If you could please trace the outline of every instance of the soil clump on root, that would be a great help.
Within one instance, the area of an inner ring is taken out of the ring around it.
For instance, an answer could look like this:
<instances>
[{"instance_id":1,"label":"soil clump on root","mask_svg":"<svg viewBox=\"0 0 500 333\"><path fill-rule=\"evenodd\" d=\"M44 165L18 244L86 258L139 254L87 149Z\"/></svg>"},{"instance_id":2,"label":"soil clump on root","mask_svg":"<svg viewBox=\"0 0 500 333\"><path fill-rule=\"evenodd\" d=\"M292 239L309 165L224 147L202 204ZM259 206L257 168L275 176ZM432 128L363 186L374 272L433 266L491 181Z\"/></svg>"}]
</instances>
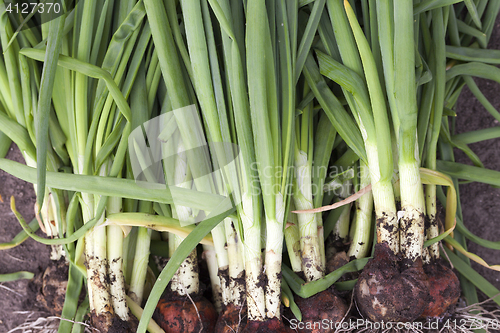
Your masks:
<instances>
[{"instance_id":1,"label":"soil clump on root","mask_svg":"<svg viewBox=\"0 0 500 333\"><path fill-rule=\"evenodd\" d=\"M273 318L271 319L267 319L264 321L248 321L246 326L240 333L291 333L296 332L287 325L277 318Z\"/></svg>"},{"instance_id":2,"label":"soil clump on root","mask_svg":"<svg viewBox=\"0 0 500 333\"><path fill-rule=\"evenodd\" d=\"M343 266L348 263L349 263L349 259L345 251L335 253L333 256L330 257L326 263L326 274L328 274Z\"/></svg>"},{"instance_id":3,"label":"soil clump on root","mask_svg":"<svg viewBox=\"0 0 500 333\"><path fill-rule=\"evenodd\" d=\"M138 321L136 317L130 314L130 321L125 321L121 319L115 314L109 312L103 313L105 314L96 315L95 311L90 312L90 321L93 327L99 331L103 333L133 333L137 331Z\"/></svg>"},{"instance_id":4,"label":"soil clump on root","mask_svg":"<svg viewBox=\"0 0 500 333\"><path fill-rule=\"evenodd\" d=\"M448 314L452 314L455 307L460 296L460 283L454 272L443 264L441 260L424 265L424 270L429 280L429 286L430 300L421 316L423 318L429 317L436 318L442 318Z\"/></svg>"},{"instance_id":5,"label":"soil clump on root","mask_svg":"<svg viewBox=\"0 0 500 333\"><path fill-rule=\"evenodd\" d=\"M308 298L302 298L296 295L294 299L302 314L302 322L317 323L322 323L323 320L328 320L328 322L340 322L344 317L348 311L348 307L344 300L336 294L332 287ZM334 332L335 328L331 325L326 330L321 327L318 327L299 329L298 332L305 333L321 333Z\"/></svg>"},{"instance_id":6,"label":"soil clump on root","mask_svg":"<svg viewBox=\"0 0 500 333\"><path fill-rule=\"evenodd\" d=\"M160 298L153 317L160 327L167 333L196 332L205 333L210 333L214 332L217 319L217 313L212 303L202 296L191 296L191 299L187 297L176 297L169 296Z\"/></svg>"},{"instance_id":7,"label":"soil clump on root","mask_svg":"<svg viewBox=\"0 0 500 333\"><path fill-rule=\"evenodd\" d=\"M366 317L375 322L385 321L386 322L406 322L413 321L420 316L429 302L429 283L426 275L423 270L422 260L419 258L407 268L407 264L403 264L400 256L395 255L385 242L376 245L375 250L374 257L365 267L359 278L354 291L357 306L361 314Z\"/></svg>"},{"instance_id":8,"label":"soil clump on root","mask_svg":"<svg viewBox=\"0 0 500 333\"><path fill-rule=\"evenodd\" d=\"M36 300L43 309L55 316L61 316L63 305L65 300L66 290L68 282L68 266L63 259L56 262L51 262L44 272L36 276L29 287L37 291Z\"/></svg>"},{"instance_id":9,"label":"soil clump on root","mask_svg":"<svg viewBox=\"0 0 500 333\"><path fill-rule=\"evenodd\" d=\"M224 307L218 318L215 328L215 333L230 333L239 332L246 326L247 322L247 310L246 306L237 306L231 303Z\"/></svg>"}]
</instances>

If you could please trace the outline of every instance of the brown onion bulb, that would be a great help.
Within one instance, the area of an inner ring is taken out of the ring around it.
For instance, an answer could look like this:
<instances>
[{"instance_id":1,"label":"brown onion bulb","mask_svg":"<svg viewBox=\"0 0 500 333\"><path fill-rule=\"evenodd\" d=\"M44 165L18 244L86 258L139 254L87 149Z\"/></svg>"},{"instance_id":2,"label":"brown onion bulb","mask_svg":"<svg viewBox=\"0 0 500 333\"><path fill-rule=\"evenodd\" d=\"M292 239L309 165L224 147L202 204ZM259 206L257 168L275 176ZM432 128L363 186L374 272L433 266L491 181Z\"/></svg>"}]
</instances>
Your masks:
<instances>
[{"instance_id":1,"label":"brown onion bulb","mask_svg":"<svg viewBox=\"0 0 500 333\"><path fill-rule=\"evenodd\" d=\"M424 318L428 317L439 318L445 316L447 311L453 307L457 302L460 295L460 283L454 272L439 261L437 261L424 265L424 270L428 277L430 288L430 300L420 317Z\"/></svg>"},{"instance_id":2,"label":"brown onion bulb","mask_svg":"<svg viewBox=\"0 0 500 333\"><path fill-rule=\"evenodd\" d=\"M200 297L194 300L194 306L191 300L187 298L179 300L169 300L162 298L157 305L154 319L163 330L167 333L200 332L212 333L214 330L217 318L217 314L213 305L206 298Z\"/></svg>"},{"instance_id":3,"label":"brown onion bulb","mask_svg":"<svg viewBox=\"0 0 500 333\"><path fill-rule=\"evenodd\" d=\"M354 290L357 306L363 316L367 317L374 322L406 322L415 320L421 315L429 301L429 283L426 275L423 270L422 260L419 258L408 266L403 265L401 259L393 253L386 243L376 244L374 257L365 267L359 278Z\"/></svg>"},{"instance_id":4,"label":"brown onion bulb","mask_svg":"<svg viewBox=\"0 0 500 333\"><path fill-rule=\"evenodd\" d=\"M241 333L290 333L295 332L290 327L286 325L280 320L276 318L271 318L273 319L268 319L264 321L248 321L247 324Z\"/></svg>"},{"instance_id":5,"label":"brown onion bulb","mask_svg":"<svg viewBox=\"0 0 500 333\"><path fill-rule=\"evenodd\" d=\"M308 333L320 333L334 332L335 330L334 325L328 325L328 328L324 328L322 324L324 319L331 323L340 322L345 315L348 309L348 307L342 298L336 295L331 289L327 289L308 298L295 297L295 301L302 314L302 323L310 323L313 325L305 325L303 329L298 329L299 332ZM316 327L312 326L316 323Z\"/></svg>"},{"instance_id":6,"label":"brown onion bulb","mask_svg":"<svg viewBox=\"0 0 500 333\"><path fill-rule=\"evenodd\" d=\"M239 306L235 306L232 302L223 309L218 318L215 328L215 333L229 333L240 332L242 328L246 326L247 322L246 306L241 307Z\"/></svg>"}]
</instances>

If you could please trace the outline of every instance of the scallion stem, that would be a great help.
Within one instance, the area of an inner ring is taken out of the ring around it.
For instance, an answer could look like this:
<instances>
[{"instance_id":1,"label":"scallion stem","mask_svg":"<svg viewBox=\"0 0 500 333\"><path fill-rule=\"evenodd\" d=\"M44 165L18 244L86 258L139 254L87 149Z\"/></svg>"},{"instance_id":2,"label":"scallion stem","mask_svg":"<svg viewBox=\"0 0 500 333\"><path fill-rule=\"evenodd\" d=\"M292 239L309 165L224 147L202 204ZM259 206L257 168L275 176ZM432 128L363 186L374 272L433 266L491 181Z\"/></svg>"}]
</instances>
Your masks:
<instances>
[{"instance_id":1,"label":"scallion stem","mask_svg":"<svg viewBox=\"0 0 500 333\"><path fill-rule=\"evenodd\" d=\"M123 273L123 230L118 226L107 226L107 251L109 267L109 273L111 302L114 310L121 320L125 321L129 321L129 310L125 301L125 285ZM122 208L122 199L118 197L112 197L108 199L107 214L120 213Z\"/></svg>"},{"instance_id":2,"label":"scallion stem","mask_svg":"<svg viewBox=\"0 0 500 333\"><path fill-rule=\"evenodd\" d=\"M418 150L416 134L417 114L415 78L414 34L413 25L413 2L408 0L394 1L394 26L398 28L394 32L394 45L398 45L394 51L394 66L395 78L394 95L400 122L398 141L399 149L399 163L401 198L401 204L404 215L401 221L401 237L402 251L405 258L414 261L422 255L424 236L424 218L425 204L422 184L420 180Z\"/></svg>"},{"instance_id":3,"label":"scallion stem","mask_svg":"<svg viewBox=\"0 0 500 333\"><path fill-rule=\"evenodd\" d=\"M129 291L129 295L136 303L141 304L143 299L144 289L144 285L146 280L146 276L150 252L150 246L152 230L143 227L139 227L137 238L135 253L130 284ZM139 205L139 211L143 212L150 213L151 206L151 202L143 202L141 201Z\"/></svg>"},{"instance_id":4,"label":"scallion stem","mask_svg":"<svg viewBox=\"0 0 500 333\"><path fill-rule=\"evenodd\" d=\"M363 258L367 256L370 250L371 226L373 203L373 197L371 192L364 194L364 195L356 201L355 225L355 229L347 255L348 257ZM369 167L360 160L360 180L359 184L360 188L364 188L370 184Z\"/></svg>"}]
</instances>

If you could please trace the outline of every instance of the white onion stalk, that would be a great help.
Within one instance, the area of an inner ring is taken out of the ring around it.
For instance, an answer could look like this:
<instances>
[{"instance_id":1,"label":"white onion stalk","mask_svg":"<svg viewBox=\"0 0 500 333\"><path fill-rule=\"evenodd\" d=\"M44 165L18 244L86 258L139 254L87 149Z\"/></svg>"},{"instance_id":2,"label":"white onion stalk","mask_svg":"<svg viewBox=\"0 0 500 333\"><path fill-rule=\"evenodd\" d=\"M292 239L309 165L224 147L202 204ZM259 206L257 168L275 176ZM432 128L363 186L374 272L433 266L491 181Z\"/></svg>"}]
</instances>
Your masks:
<instances>
[{"instance_id":1,"label":"white onion stalk","mask_svg":"<svg viewBox=\"0 0 500 333\"><path fill-rule=\"evenodd\" d=\"M436 202L437 204L436 185L430 184L425 185L425 212L427 219L428 227L425 231L425 239L431 239L439 236L439 227L437 217L437 209ZM424 248L422 254L422 258L425 264L429 264L434 261L438 260L440 258L439 247L439 242L436 242L428 247ZM432 170L436 169L436 147L431 140L428 140L429 144L427 155L427 167ZM432 124L429 130L429 135L432 135Z\"/></svg>"},{"instance_id":2,"label":"white onion stalk","mask_svg":"<svg viewBox=\"0 0 500 333\"><path fill-rule=\"evenodd\" d=\"M336 193L340 201L352 195L352 192L354 173L355 168L346 166L344 166L344 163L339 160L334 164L341 166L340 170L347 169L337 174L331 179L323 185L323 189L324 193L329 192L328 196L331 201ZM351 227L351 204L337 208L341 210L340 216L338 216L332 212L326 217L327 224L334 224L333 234L329 239L334 241L339 240L344 242L348 242L354 232L356 220L353 221L353 225ZM327 248L325 250L325 257L329 260L334 256L337 250L329 241ZM315 198L315 202L319 202L314 207L319 207L323 201L323 195L320 202L319 198ZM321 213L318 216L318 223L321 219Z\"/></svg>"},{"instance_id":3,"label":"white onion stalk","mask_svg":"<svg viewBox=\"0 0 500 333\"><path fill-rule=\"evenodd\" d=\"M294 272L302 272L302 264L300 242L300 234L298 224L298 219L297 214L289 213L287 222L284 231L285 243L287 247L288 256L289 256L291 267ZM292 200L290 207L291 212L292 211L296 210Z\"/></svg>"},{"instance_id":4,"label":"white onion stalk","mask_svg":"<svg viewBox=\"0 0 500 333\"><path fill-rule=\"evenodd\" d=\"M281 292L281 269L283 240L283 230L284 208L283 197L281 193L276 194L276 206L275 210L276 214L275 218L266 217L266 231L267 235L266 240L265 268L268 281L266 288L266 309L268 318L280 318ZM275 235L280 235L280 237L276 237Z\"/></svg>"},{"instance_id":5,"label":"white onion stalk","mask_svg":"<svg viewBox=\"0 0 500 333\"><path fill-rule=\"evenodd\" d=\"M176 272L171 281L170 287L173 292L180 296L184 296L199 293L199 275L197 265L197 257L196 250L193 250L188 256L182 263L179 268ZM181 243L184 240L174 234L169 234L169 246L171 243L173 247L177 248ZM172 255L173 251L169 254Z\"/></svg>"},{"instance_id":6,"label":"white onion stalk","mask_svg":"<svg viewBox=\"0 0 500 333\"><path fill-rule=\"evenodd\" d=\"M111 296L111 302L116 314L124 321L129 321L129 310L126 301L125 285L123 273L123 231L119 226L113 225L109 225L107 228L107 242L108 246L107 250L109 266L110 292ZM122 208L122 199L118 197L109 197L107 205L107 214L121 213Z\"/></svg>"},{"instance_id":7,"label":"white onion stalk","mask_svg":"<svg viewBox=\"0 0 500 333\"><path fill-rule=\"evenodd\" d=\"M221 282L222 278L220 278L216 252L215 247L207 245L203 244L203 255L207 263L210 279L212 290L212 294L213 298L212 301L217 312L220 313L222 309L222 305L228 302L226 292L223 297L222 287L225 281Z\"/></svg>"},{"instance_id":8,"label":"white onion stalk","mask_svg":"<svg viewBox=\"0 0 500 333\"><path fill-rule=\"evenodd\" d=\"M373 117L373 126L370 132L376 136L365 142L377 218L377 228L378 242L385 242L389 247L382 244L376 247L374 257L365 268L358 281L355 291L360 310L366 316L375 321L413 321L421 314L427 300L428 287L421 263L416 260L421 256L423 242L423 196L420 178L416 142L416 100L414 68L413 13L413 2L409 0L394 1L394 13L387 9L389 2L384 0L377 2L377 10L380 18L379 22L394 19L394 36L389 30L383 35L381 30L379 42L383 54L388 54L390 58L383 58L383 65L387 91L391 104L394 126L397 130L399 154L398 161L402 210L400 242L397 242L398 222L395 216L395 199L392 183L394 167L392 155L391 132L387 118L386 97L383 92L378 75L378 70L369 44L348 1L344 0L344 5L359 51L366 80ZM410 293L415 302L397 302ZM398 248L405 260L400 260L393 248ZM385 4L387 12L382 10Z\"/></svg>"},{"instance_id":9,"label":"white onion stalk","mask_svg":"<svg viewBox=\"0 0 500 333\"><path fill-rule=\"evenodd\" d=\"M400 252L399 227L392 183L392 178L381 178L377 145L368 141L365 144L369 164L370 176L370 181L372 185L372 190L377 222L377 236L378 242L386 242L391 250L396 254Z\"/></svg>"},{"instance_id":10,"label":"white onion stalk","mask_svg":"<svg viewBox=\"0 0 500 333\"><path fill-rule=\"evenodd\" d=\"M276 83L273 76L266 76L266 71L274 72L274 66L271 41L265 1L249 1L246 10L247 15L246 40L246 61L250 115L253 132L253 138L256 164L263 202L266 229L265 264L265 273L267 277L267 284L265 290L266 319L280 319L281 289L281 259L283 236L283 218L284 213L283 200L276 174L276 167L282 162L277 160L273 150L281 148L276 126L271 126L272 120L271 116L278 106L273 103L276 91ZM253 291L246 289L249 293ZM254 218L258 218L255 213Z\"/></svg>"},{"instance_id":11,"label":"white onion stalk","mask_svg":"<svg viewBox=\"0 0 500 333\"><path fill-rule=\"evenodd\" d=\"M244 42L243 34L236 36L237 30L232 30L242 22L231 22L231 11L243 13L243 6L240 2L231 3L227 0L208 0L218 19L223 15L228 19L228 25L221 27L221 31L226 69L230 92L230 98L236 130L231 142L237 142L241 149L236 164L240 167L237 172L239 179L235 181L231 172L224 177L229 180L225 185L234 197L236 202L242 202L237 207L238 215L244 231L245 247L241 242L231 226L226 225L226 234L228 249L230 277L232 281L243 273L242 268L234 263L234 244L238 249L239 257L243 257L245 278L245 286L237 285L230 282L231 287L232 299L235 305L246 300L248 320L262 322L266 320L266 307L265 294L262 282L264 278L262 261L261 226L262 213L261 204L261 189L256 170L252 167L256 161L255 143L253 139L251 122L252 118L249 97L250 90L245 71L245 53L243 48ZM208 125L213 142L226 142L230 135L223 111L220 110L210 117L210 112L205 113L211 118L216 119L215 114L220 113L219 121L213 126ZM280 290L276 294L278 304ZM208 109L202 107L204 114ZM209 79L203 86L208 86ZM276 218L273 212L272 220Z\"/></svg>"},{"instance_id":12,"label":"white onion stalk","mask_svg":"<svg viewBox=\"0 0 500 333\"><path fill-rule=\"evenodd\" d=\"M419 166L418 159L415 158L413 162L402 162L403 156L401 156L399 165L400 173L401 195L403 216L400 221L401 226L401 249L404 257L413 261L417 260L422 254L424 239L424 211L425 205L423 193L423 187L420 178Z\"/></svg>"},{"instance_id":13,"label":"white onion stalk","mask_svg":"<svg viewBox=\"0 0 500 333\"><path fill-rule=\"evenodd\" d=\"M65 220L65 210L59 210L62 220L59 220L59 215L54 213L57 209L55 199L48 187L46 187L42 207L40 210L41 220L39 214L39 208L37 203L35 203L35 213L42 231L49 237L58 237L59 231L59 226L62 226L62 231L64 235L66 225ZM65 255L62 243L58 245L51 245L51 249L50 260L58 260ZM55 171L59 168L52 156L51 146L48 146L48 160L47 167L48 171ZM35 168L37 167L36 161L27 152L23 151L22 154L25 160L27 166ZM37 184L33 184L34 192L37 193ZM59 203L62 204L63 198L58 196Z\"/></svg>"},{"instance_id":14,"label":"white onion stalk","mask_svg":"<svg viewBox=\"0 0 500 333\"><path fill-rule=\"evenodd\" d=\"M231 270L237 270L243 266L238 260L238 255L235 250L237 240L233 237L237 237L235 229L231 218L227 218L211 231L213 236L215 232L215 239L220 239L220 242L214 242L214 247L211 247L215 259L212 264L214 267L210 268L211 263L207 261L209 267L209 271L213 271L213 279L211 279L212 287L220 290L220 294L218 302L226 306L233 302L233 291L231 285ZM213 173L215 186L217 186L218 193L222 193L226 197L228 194L224 187L224 178L219 170ZM216 308L219 314L223 308L220 305ZM209 248L205 244L203 248ZM225 244L221 241L225 239ZM215 165L214 169L219 166ZM225 169L227 172L227 166Z\"/></svg>"},{"instance_id":15,"label":"white onion stalk","mask_svg":"<svg viewBox=\"0 0 500 333\"><path fill-rule=\"evenodd\" d=\"M320 206L323 201L324 186L327 168L336 134L328 119L320 114L317 129L316 139L314 142L312 134L314 121L313 120L312 104L303 110L303 114L298 118L295 128L295 172L293 199L296 208L300 210L310 210ZM318 281L324 277L326 265L326 257L325 248L319 245L324 239L319 235L324 233L321 218L321 213L308 213L302 212L297 215L299 226L302 271L307 282ZM334 322L341 320L347 309L345 303L330 290L319 290L312 298L296 298L297 305L302 311L302 321L307 322L316 322L326 318ZM345 222L347 230L341 235L347 237L349 230L349 218ZM326 302L329 306L321 308ZM332 254L332 258L335 251L332 246ZM338 237L336 231L333 236ZM313 194L313 190L318 192Z\"/></svg>"},{"instance_id":16,"label":"white onion stalk","mask_svg":"<svg viewBox=\"0 0 500 333\"><path fill-rule=\"evenodd\" d=\"M244 230L245 236L245 257L246 295L248 314L248 319L254 321L264 321L266 317L266 307L264 290L261 284L262 276L261 236L260 223L260 216L254 217L254 213L255 205L252 196L245 191L242 195L242 211L240 215Z\"/></svg>"},{"instance_id":17,"label":"white onion stalk","mask_svg":"<svg viewBox=\"0 0 500 333\"><path fill-rule=\"evenodd\" d=\"M424 239L424 220L425 204L422 184L420 179L417 131L417 112L415 78L414 68L415 64L413 46L414 48L413 2L409 0L394 2L394 26L398 28L394 32L394 69L395 76L394 95L400 122L398 141L399 149L399 162L401 201L402 209L404 215L401 221L401 245L404 257L414 262L422 255Z\"/></svg>"},{"instance_id":18,"label":"white onion stalk","mask_svg":"<svg viewBox=\"0 0 500 333\"><path fill-rule=\"evenodd\" d=\"M344 208L344 209L338 218L333 231L334 237L334 239L344 240L347 241L349 236L350 224L351 208L349 204L348 206Z\"/></svg>"},{"instance_id":19,"label":"white onion stalk","mask_svg":"<svg viewBox=\"0 0 500 333\"><path fill-rule=\"evenodd\" d=\"M85 239L85 263L87 270L87 282L88 290L89 306L91 313L95 308L95 297L96 297L94 289L95 289L93 281L93 273L96 268L96 264L94 254L94 237L93 228L86 233ZM81 193L80 205L81 205L83 221L86 223L93 219L94 213L94 198L92 194L85 193Z\"/></svg>"},{"instance_id":20,"label":"white onion stalk","mask_svg":"<svg viewBox=\"0 0 500 333\"><path fill-rule=\"evenodd\" d=\"M146 279L150 250L149 252L152 230L146 228L140 227L138 231L136 246L131 277L129 290L128 294L131 299L138 304L142 303L144 292L144 287Z\"/></svg>"},{"instance_id":21,"label":"white onion stalk","mask_svg":"<svg viewBox=\"0 0 500 333\"><path fill-rule=\"evenodd\" d=\"M199 289L199 280L196 249L194 249L182 263L172 279L170 286L171 290L181 296L198 293ZM177 186L190 189L192 185L191 173L187 164L187 157L182 142L179 142L175 158L174 183ZM185 222L192 220L192 210L191 208L174 204L172 208L172 216L180 221ZM169 241L170 255L171 257L181 243L183 239L175 234L169 234Z\"/></svg>"},{"instance_id":22,"label":"white onion stalk","mask_svg":"<svg viewBox=\"0 0 500 333\"><path fill-rule=\"evenodd\" d=\"M190 63L187 70L192 72L191 77L198 99L204 119L208 140L216 145L216 151L213 162L216 168L227 163L225 153L218 144L224 142L230 142L230 136L227 125L225 102L218 94L220 87L221 77L218 63L212 59L216 54L215 40L207 3L194 0L181 0L181 4L184 21L191 23L185 29L187 45L189 52ZM225 226L228 223L221 223L212 230L217 261L207 261L209 266L217 263L221 273L219 278L214 275L212 280L213 287L220 286L222 295L222 303L226 305L230 302L231 295L229 284L218 279L228 279L224 272L230 272L228 253L224 246L226 242ZM204 176L205 180L201 180L198 175L194 175L197 190L214 193L216 189L223 194L223 188L233 188L238 185L232 178L227 182L221 177L214 182L208 176ZM192 149L195 146L200 147L205 144L204 139L193 139L189 141L187 137L183 137L188 149ZM203 133L201 123L195 122L194 126L185 128ZM218 267L214 266L208 269L214 273ZM202 161L201 164L209 165L210 161ZM188 119L189 123L182 123L191 125L192 120ZM189 132L183 130L182 134ZM197 163L196 160L189 163Z\"/></svg>"},{"instance_id":23,"label":"white onion stalk","mask_svg":"<svg viewBox=\"0 0 500 333\"><path fill-rule=\"evenodd\" d=\"M228 268L229 263L227 251L225 247L226 240L225 235L224 224L220 223L219 225L215 227L212 231L212 236L214 240L214 246L213 248L215 252L216 261L207 261L207 265L209 266L209 270L214 271L224 270ZM227 304L230 298L230 291L226 288L226 284L222 283L220 279L219 274L213 276L211 280L212 287L220 288L221 292L221 300L222 304Z\"/></svg>"},{"instance_id":24,"label":"white onion stalk","mask_svg":"<svg viewBox=\"0 0 500 333\"><path fill-rule=\"evenodd\" d=\"M300 246L302 261L302 269L306 277L307 281L314 281L323 277L324 269L322 262L319 243L318 234L317 213L303 213L297 215L300 233ZM306 210L314 208L313 204L311 180L311 166L308 160L307 154L303 151L296 151L295 158L295 168L297 184L297 189L293 196L295 207L299 210Z\"/></svg>"},{"instance_id":25,"label":"white onion stalk","mask_svg":"<svg viewBox=\"0 0 500 333\"><path fill-rule=\"evenodd\" d=\"M442 42L445 38L445 25L442 10L434 10L433 19L433 25L432 27L436 59L435 62L435 89L434 102L432 115L430 119L427 137L427 149L426 167L432 170L436 170L437 147L443 113L445 97L446 75L445 62L446 64L445 46ZM425 186L426 202L426 207L429 226L427 230L427 238L430 239L439 236L439 229L437 219L436 194L436 185L429 184ZM438 243L435 243L426 249L429 255L425 258L427 263L440 257Z\"/></svg>"},{"instance_id":26,"label":"white onion stalk","mask_svg":"<svg viewBox=\"0 0 500 333\"><path fill-rule=\"evenodd\" d=\"M106 227L95 227L89 231L86 238L87 277L89 288L89 293L90 309L95 311L96 316L102 316L108 320L106 327L111 327L111 319L114 313L110 297L109 285L107 277L107 269L108 265L106 244L107 244ZM98 196L91 195L86 193L82 193L82 200L81 204L83 217L86 222L92 220L95 216L95 203ZM107 166L105 163L101 168L99 174L101 176L107 176ZM104 215L99 217L98 224L102 223L104 219Z\"/></svg>"},{"instance_id":27,"label":"white onion stalk","mask_svg":"<svg viewBox=\"0 0 500 333\"><path fill-rule=\"evenodd\" d=\"M346 206L338 218L333 231L334 236L334 240L348 241L350 226L350 219L351 211L350 206ZM346 180L341 183L339 199L345 199L349 197L352 193L351 187L353 185L351 180Z\"/></svg>"},{"instance_id":28,"label":"white onion stalk","mask_svg":"<svg viewBox=\"0 0 500 333\"><path fill-rule=\"evenodd\" d=\"M185 161L188 165L189 172L192 173L193 182L196 190L209 193L216 193L216 188L212 176L212 171L211 162L207 157L209 153L205 154L199 152L203 151L208 146L203 134L203 128L194 106L190 106L185 108L179 109L173 111L175 117L179 128L180 136L177 151L177 156L182 154L186 155ZM225 237L224 224L220 223L211 231L214 242L214 245L217 256L218 267L223 269L228 267L227 251L224 245L226 241ZM223 299L227 293L223 290ZM191 152L191 154L186 154L186 151ZM173 184L179 184L178 181Z\"/></svg>"},{"instance_id":29,"label":"white onion stalk","mask_svg":"<svg viewBox=\"0 0 500 333\"><path fill-rule=\"evenodd\" d=\"M326 221L327 224L330 224L334 223L334 228L331 235L327 240L327 244L325 250L325 257L327 261L334 257L337 251L333 243L338 240L344 241L348 241L350 225L351 208L350 204L345 206L337 208L342 210L338 217L332 212L327 216ZM336 221L333 220L336 219Z\"/></svg>"},{"instance_id":30,"label":"white onion stalk","mask_svg":"<svg viewBox=\"0 0 500 333\"><path fill-rule=\"evenodd\" d=\"M352 95L346 91L345 96L358 124L364 140L370 174L377 224L377 237L379 243L385 242L394 253L399 253L398 221L396 217L396 209L392 181L392 158L389 122L383 92L380 86L380 81L373 57L370 53L369 46L354 15L350 15L353 11L348 2L344 1L344 7L340 1L328 1L328 7L339 46L340 53L345 66L355 72L362 79L366 76L366 83L367 91ZM347 42L352 39L353 33L359 49L363 48L367 52L359 52L355 44ZM332 71L327 75L338 80L337 74ZM345 13L346 9L348 13L346 18ZM349 24L353 30L349 29Z\"/></svg>"},{"instance_id":31,"label":"white onion stalk","mask_svg":"<svg viewBox=\"0 0 500 333\"><path fill-rule=\"evenodd\" d=\"M227 244L227 248L229 264L229 290L230 294L229 301L239 307L243 305L245 300L245 285L239 282L244 276L243 251L244 251L243 244L236 230L234 218L225 218L225 227Z\"/></svg>"},{"instance_id":32,"label":"white onion stalk","mask_svg":"<svg viewBox=\"0 0 500 333\"><path fill-rule=\"evenodd\" d=\"M356 201L355 230L352 238L351 245L347 253L347 257L363 258L367 256L370 249L369 245L371 236L371 224L373 205L373 196L371 192L367 192ZM369 170L367 165L362 161L360 161L360 188L364 188L370 184Z\"/></svg>"},{"instance_id":33,"label":"white onion stalk","mask_svg":"<svg viewBox=\"0 0 500 333\"><path fill-rule=\"evenodd\" d=\"M108 263L107 256L107 243L106 228L102 227L98 227L93 229L94 253L94 261L96 266L93 269L94 279L93 281L96 292L94 293L95 297L94 302L97 314L103 314L112 309L107 272ZM98 221L99 224L105 220L103 215Z\"/></svg>"},{"instance_id":34,"label":"white onion stalk","mask_svg":"<svg viewBox=\"0 0 500 333\"><path fill-rule=\"evenodd\" d=\"M436 194L436 185L425 185L426 205L426 213L428 220L429 226L426 231L426 238L431 239L439 236L439 228L437 219ZM424 249L423 258L425 263L429 263L433 260L436 260L440 258L439 249L439 242L437 242Z\"/></svg>"}]
</instances>

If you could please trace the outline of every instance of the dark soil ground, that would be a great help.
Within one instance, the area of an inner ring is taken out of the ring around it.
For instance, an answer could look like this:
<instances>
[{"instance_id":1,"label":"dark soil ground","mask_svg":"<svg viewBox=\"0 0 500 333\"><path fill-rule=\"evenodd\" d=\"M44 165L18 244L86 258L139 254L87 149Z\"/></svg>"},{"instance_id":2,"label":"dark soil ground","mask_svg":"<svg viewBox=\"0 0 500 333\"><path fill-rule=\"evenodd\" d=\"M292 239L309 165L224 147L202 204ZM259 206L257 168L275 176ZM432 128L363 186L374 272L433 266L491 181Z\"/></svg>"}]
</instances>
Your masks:
<instances>
[{"instance_id":1,"label":"dark soil ground","mask_svg":"<svg viewBox=\"0 0 500 333\"><path fill-rule=\"evenodd\" d=\"M0 193L4 202L0 202L0 243L10 242L22 229L10 208L10 197L14 196L16 200L16 207L28 222L34 218L34 203L36 198L32 184L17 179L0 170ZM24 322L27 316L33 311L40 311L35 306L35 293L28 288L28 279L11 282L0 283L0 332L6 332ZM37 273L49 265L50 247L36 242L30 238L20 245L12 249L0 251L0 274L12 273L19 271L28 271ZM20 162L24 161L17 147L12 146L8 153L7 158ZM35 318L44 315L43 313L32 314ZM38 230L39 235L44 234Z\"/></svg>"},{"instance_id":2,"label":"dark soil ground","mask_svg":"<svg viewBox=\"0 0 500 333\"><path fill-rule=\"evenodd\" d=\"M464 223L473 233L482 238L492 241L500 241L500 189L481 183L469 183L460 185L460 192ZM475 98L466 86L458 101L456 110L457 114L456 123L457 134L474 130L500 126L499 121L493 118ZM468 145L476 153L486 168L500 171L500 138ZM495 82L481 79L475 79L482 92L495 107L500 111L500 84ZM468 242L469 251L477 254L489 264L500 264L500 256L498 251L485 248L472 242ZM500 272L488 269L478 264L472 263L473 267L483 276L498 289L500 289ZM493 49L500 49L500 16L498 16L488 48ZM467 164L473 165L465 154L456 149L455 153L456 161Z\"/></svg>"},{"instance_id":3,"label":"dark soil ground","mask_svg":"<svg viewBox=\"0 0 500 333\"><path fill-rule=\"evenodd\" d=\"M500 189L484 184L471 183L460 185L460 191L465 225L474 233L483 238L493 241L500 241ZM0 243L9 242L18 232L22 230L15 217L10 211L9 200L11 196L15 196L18 209L27 221L31 221L34 216L34 209L35 195L33 189L33 185L14 178L0 170L0 194L5 202L0 202ZM29 290L27 280L0 283L0 332L7 332L25 321L28 314L34 317L50 315L42 312L36 307L34 291ZM39 272L49 264L50 248L29 239L16 248L0 252L0 274L10 273L23 270L35 273ZM458 133L500 125L475 99L468 89L464 88L456 109L457 115L456 124ZM486 168L500 171L500 138L470 145L470 146L483 162ZM500 111L500 85L491 81L481 80L476 80L484 94L495 107ZM500 264L500 256L498 251L487 249L469 241L469 250L477 254L490 264ZM500 290L500 272L489 270L473 263L474 268ZM500 18L497 22L490 44L489 48L500 49ZM23 163L23 159L17 148L13 146L6 157ZM456 157L458 162L470 164L466 155L457 150ZM38 313L32 314L33 310Z\"/></svg>"}]
</instances>

